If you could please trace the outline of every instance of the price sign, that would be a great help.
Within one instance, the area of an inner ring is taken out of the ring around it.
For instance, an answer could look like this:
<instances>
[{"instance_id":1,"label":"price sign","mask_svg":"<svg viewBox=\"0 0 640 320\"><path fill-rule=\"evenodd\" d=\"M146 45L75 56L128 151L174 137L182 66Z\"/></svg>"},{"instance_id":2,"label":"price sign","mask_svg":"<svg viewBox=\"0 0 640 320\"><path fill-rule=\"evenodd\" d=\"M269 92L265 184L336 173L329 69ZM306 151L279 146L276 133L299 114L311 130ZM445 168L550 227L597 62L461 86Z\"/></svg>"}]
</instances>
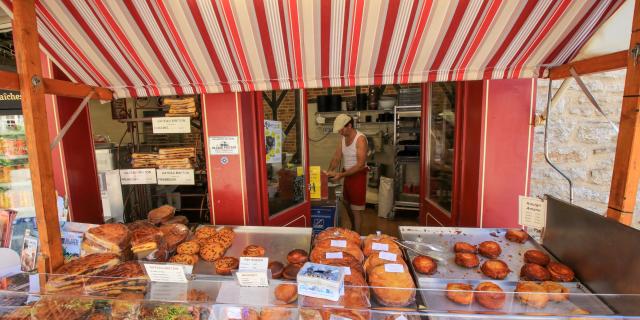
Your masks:
<instances>
[{"instance_id":1,"label":"price sign","mask_svg":"<svg viewBox=\"0 0 640 320\"><path fill-rule=\"evenodd\" d=\"M238 140L238 136L208 136L209 150L209 155L235 155L239 154Z\"/></svg>"},{"instance_id":2,"label":"price sign","mask_svg":"<svg viewBox=\"0 0 640 320\"><path fill-rule=\"evenodd\" d=\"M167 301L187 301L188 283L180 283L158 282L152 282L150 290L150 300Z\"/></svg>"},{"instance_id":3,"label":"price sign","mask_svg":"<svg viewBox=\"0 0 640 320\"><path fill-rule=\"evenodd\" d=\"M379 258L385 260L389 261L393 261L395 262L397 258L397 255L393 253L383 251L379 253Z\"/></svg>"},{"instance_id":4,"label":"price sign","mask_svg":"<svg viewBox=\"0 0 640 320\"><path fill-rule=\"evenodd\" d=\"M195 185L194 169L157 169L157 183L160 185Z\"/></svg>"},{"instance_id":5,"label":"price sign","mask_svg":"<svg viewBox=\"0 0 640 320\"><path fill-rule=\"evenodd\" d=\"M152 117L152 128L154 134L179 133L191 133L190 117Z\"/></svg>"},{"instance_id":6,"label":"price sign","mask_svg":"<svg viewBox=\"0 0 640 320\"><path fill-rule=\"evenodd\" d=\"M547 205L546 200L542 200L534 197L519 196L519 224L522 225L540 229L546 227L546 211Z\"/></svg>"},{"instance_id":7,"label":"price sign","mask_svg":"<svg viewBox=\"0 0 640 320\"><path fill-rule=\"evenodd\" d=\"M330 244L331 244L332 247L336 247L345 248L347 247L347 243L346 240L331 240Z\"/></svg>"},{"instance_id":8,"label":"price sign","mask_svg":"<svg viewBox=\"0 0 640 320\"><path fill-rule=\"evenodd\" d=\"M402 265L400 264L385 264L385 272L394 273L400 273L404 272L404 269Z\"/></svg>"},{"instance_id":9,"label":"price sign","mask_svg":"<svg viewBox=\"0 0 640 320\"><path fill-rule=\"evenodd\" d=\"M146 168L144 169L126 169L120 170L120 180L122 185L152 184L157 184L156 173L156 168Z\"/></svg>"},{"instance_id":10,"label":"price sign","mask_svg":"<svg viewBox=\"0 0 640 320\"><path fill-rule=\"evenodd\" d=\"M372 245L372 249L376 251L389 251L389 245L384 243L373 242Z\"/></svg>"},{"instance_id":11,"label":"price sign","mask_svg":"<svg viewBox=\"0 0 640 320\"><path fill-rule=\"evenodd\" d=\"M238 284L243 287L265 287L269 286L268 262L268 258L264 257L240 257L239 270L235 274Z\"/></svg>"},{"instance_id":12,"label":"price sign","mask_svg":"<svg viewBox=\"0 0 640 320\"><path fill-rule=\"evenodd\" d=\"M326 259L343 259L343 255L342 252L326 252Z\"/></svg>"},{"instance_id":13,"label":"price sign","mask_svg":"<svg viewBox=\"0 0 640 320\"><path fill-rule=\"evenodd\" d=\"M183 283L187 283L184 269L181 265L171 264L154 264L148 263L144 265L147 274L152 282L160 282Z\"/></svg>"}]
</instances>

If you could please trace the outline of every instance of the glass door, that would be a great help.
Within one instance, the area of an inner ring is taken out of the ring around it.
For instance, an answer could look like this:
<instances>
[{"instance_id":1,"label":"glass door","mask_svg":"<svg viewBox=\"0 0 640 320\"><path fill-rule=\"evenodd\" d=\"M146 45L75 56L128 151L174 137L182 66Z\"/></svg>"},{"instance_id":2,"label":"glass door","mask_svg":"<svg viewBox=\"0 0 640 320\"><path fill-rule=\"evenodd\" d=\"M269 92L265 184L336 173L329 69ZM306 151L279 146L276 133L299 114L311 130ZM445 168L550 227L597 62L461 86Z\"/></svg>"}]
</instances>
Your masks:
<instances>
[{"instance_id":1,"label":"glass door","mask_svg":"<svg viewBox=\"0 0 640 320\"><path fill-rule=\"evenodd\" d=\"M258 119L264 124L259 127L261 148L263 156L262 185L262 212L264 225L309 227L310 210L308 158L308 151L306 125L306 100L302 90L287 90L285 91L276 91L264 92L258 104Z\"/></svg>"}]
</instances>

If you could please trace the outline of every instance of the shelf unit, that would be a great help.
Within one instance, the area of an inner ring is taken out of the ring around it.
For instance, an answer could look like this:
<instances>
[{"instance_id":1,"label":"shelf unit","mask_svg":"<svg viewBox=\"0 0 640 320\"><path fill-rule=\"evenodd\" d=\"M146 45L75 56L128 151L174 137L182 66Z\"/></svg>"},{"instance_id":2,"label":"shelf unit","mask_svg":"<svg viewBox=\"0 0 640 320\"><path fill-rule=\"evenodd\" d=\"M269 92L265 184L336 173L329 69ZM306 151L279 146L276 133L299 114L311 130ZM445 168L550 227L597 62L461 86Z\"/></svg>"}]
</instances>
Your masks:
<instances>
[{"instance_id":1,"label":"shelf unit","mask_svg":"<svg viewBox=\"0 0 640 320\"><path fill-rule=\"evenodd\" d=\"M394 128L393 136L395 149L394 166L395 171L394 188L395 200L391 215L394 216L396 211L402 210L419 211L420 206L419 199L419 195L411 193L406 193L402 191L406 180L406 165L419 164L420 158L419 152L420 142L420 122L422 109L421 106L413 105L411 106L398 106L394 107ZM401 143L404 141L409 141L409 143Z\"/></svg>"}]
</instances>

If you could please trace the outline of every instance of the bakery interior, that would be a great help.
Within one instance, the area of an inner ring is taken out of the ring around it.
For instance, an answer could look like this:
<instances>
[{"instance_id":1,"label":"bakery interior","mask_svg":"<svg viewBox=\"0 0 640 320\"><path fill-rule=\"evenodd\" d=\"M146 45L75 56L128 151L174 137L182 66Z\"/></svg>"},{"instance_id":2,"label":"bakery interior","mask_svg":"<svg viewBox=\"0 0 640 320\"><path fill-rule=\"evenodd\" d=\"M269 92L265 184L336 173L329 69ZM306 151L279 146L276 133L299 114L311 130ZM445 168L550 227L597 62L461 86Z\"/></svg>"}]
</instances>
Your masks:
<instances>
[{"instance_id":1,"label":"bakery interior","mask_svg":"<svg viewBox=\"0 0 640 320\"><path fill-rule=\"evenodd\" d=\"M527 193L533 109L536 79L478 79L471 81L419 81L414 83L235 92L129 97L107 101L91 100L86 109L76 109L83 98L49 95L44 102L51 139L64 132L61 143L52 145L51 185L55 190L58 205L44 219L28 177L35 166L26 152L28 114L17 99L2 120L3 158L4 184L12 188L1 193L11 195L3 206L3 247L10 248L0 253L12 267L0 277L0 319L385 319L549 319L640 318L639 231L552 196L546 198L546 222L543 230L523 226L518 219L518 196ZM367 207L361 234L353 231L341 202L342 186L323 175L339 137L331 132L332 120L342 113L350 114L369 141ZM43 77L63 79L68 76L61 67L42 55ZM181 118L181 128L162 131L155 122ZM2 69L14 72L18 67L10 59ZM169 279L157 270L173 270ZM260 266L245 267L251 261L260 261ZM267 284L254 282L264 276Z\"/></svg>"}]
</instances>

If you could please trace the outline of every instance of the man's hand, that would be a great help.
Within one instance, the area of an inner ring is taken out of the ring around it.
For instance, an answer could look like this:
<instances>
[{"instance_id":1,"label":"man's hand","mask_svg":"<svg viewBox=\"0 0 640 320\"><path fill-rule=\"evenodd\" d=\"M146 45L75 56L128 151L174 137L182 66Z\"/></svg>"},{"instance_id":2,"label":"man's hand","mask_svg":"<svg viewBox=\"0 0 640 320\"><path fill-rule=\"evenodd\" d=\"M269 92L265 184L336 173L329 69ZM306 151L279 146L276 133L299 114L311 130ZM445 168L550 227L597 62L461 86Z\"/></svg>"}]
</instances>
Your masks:
<instances>
[{"instance_id":1,"label":"man's hand","mask_svg":"<svg viewBox=\"0 0 640 320\"><path fill-rule=\"evenodd\" d=\"M343 174L339 172L329 171L328 173L327 171L327 176L331 178L334 182L336 182L342 178L343 178Z\"/></svg>"}]
</instances>

